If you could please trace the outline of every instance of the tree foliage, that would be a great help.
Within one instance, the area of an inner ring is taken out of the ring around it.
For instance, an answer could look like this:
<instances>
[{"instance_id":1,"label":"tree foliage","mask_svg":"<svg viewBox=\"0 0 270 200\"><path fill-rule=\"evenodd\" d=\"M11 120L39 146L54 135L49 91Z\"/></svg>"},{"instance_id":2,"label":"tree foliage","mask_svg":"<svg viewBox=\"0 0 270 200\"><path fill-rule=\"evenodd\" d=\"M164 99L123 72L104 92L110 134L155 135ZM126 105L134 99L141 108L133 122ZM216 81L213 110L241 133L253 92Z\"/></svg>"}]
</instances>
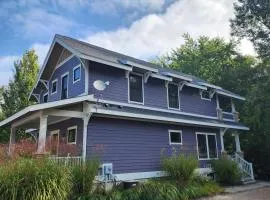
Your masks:
<instances>
[{"instance_id":1,"label":"tree foliage","mask_svg":"<svg viewBox=\"0 0 270 200\"><path fill-rule=\"evenodd\" d=\"M241 121L250 128L250 132L241 134L242 148L246 154L246 158L254 163L257 172L262 171L262 166L268 166L270 175L270 158L268 158L270 153L270 136L269 132L270 128L270 80L269 76L270 70L270 62L265 59L262 61L250 56L244 56L239 53L237 47L237 42L232 40L228 42L221 38L210 38L202 36L197 39L193 39L188 35L184 35L185 43L170 53L162 57L156 62L164 66L186 73L194 75L229 90L246 97L247 101L236 101L236 107L240 114ZM230 144L230 150L235 141L226 142L225 140L225 145Z\"/></svg>"},{"instance_id":2,"label":"tree foliage","mask_svg":"<svg viewBox=\"0 0 270 200\"><path fill-rule=\"evenodd\" d=\"M14 63L14 72L13 79L9 83L7 87L1 89L0 95L2 98L1 108L2 112L2 118L6 118L26 107L34 103L28 98L31 91L36 81L37 76L39 68L38 65L38 57L33 49L29 51L26 51L23 55L22 59L19 60ZM7 140L8 136L7 137L9 130L1 128L0 132L2 133L0 139L2 141Z\"/></svg>"},{"instance_id":3,"label":"tree foliage","mask_svg":"<svg viewBox=\"0 0 270 200\"><path fill-rule=\"evenodd\" d=\"M231 20L232 35L242 38L246 37L253 43L255 48L259 54L259 55L263 57L270 58L270 0L238 0L234 5L235 14L235 18Z\"/></svg>"}]
</instances>

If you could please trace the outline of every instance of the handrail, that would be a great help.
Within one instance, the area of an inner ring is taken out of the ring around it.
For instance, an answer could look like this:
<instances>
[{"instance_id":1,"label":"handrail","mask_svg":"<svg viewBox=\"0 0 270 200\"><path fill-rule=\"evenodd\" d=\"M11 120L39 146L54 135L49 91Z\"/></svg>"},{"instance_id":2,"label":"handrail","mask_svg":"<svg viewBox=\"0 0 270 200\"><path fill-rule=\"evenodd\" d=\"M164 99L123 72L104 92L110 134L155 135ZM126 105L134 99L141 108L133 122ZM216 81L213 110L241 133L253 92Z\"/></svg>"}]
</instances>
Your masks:
<instances>
[{"instance_id":1,"label":"handrail","mask_svg":"<svg viewBox=\"0 0 270 200\"><path fill-rule=\"evenodd\" d=\"M236 153L235 154L233 158L232 156L233 160L235 160L238 164L238 165L242 171L249 175L252 180L254 180L253 168L253 164L249 162L248 162L245 160L240 156Z\"/></svg>"},{"instance_id":2,"label":"handrail","mask_svg":"<svg viewBox=\"0 0 270 200\"><path fill-rule=\"evenodd\" d=\"M68 155L67 157L50 157L49 159L59 164L62 164L66 166L70 166L81 165L83 160L82 157L83 156L75 156L73 157Z\"/></svg>"}]
</instances>

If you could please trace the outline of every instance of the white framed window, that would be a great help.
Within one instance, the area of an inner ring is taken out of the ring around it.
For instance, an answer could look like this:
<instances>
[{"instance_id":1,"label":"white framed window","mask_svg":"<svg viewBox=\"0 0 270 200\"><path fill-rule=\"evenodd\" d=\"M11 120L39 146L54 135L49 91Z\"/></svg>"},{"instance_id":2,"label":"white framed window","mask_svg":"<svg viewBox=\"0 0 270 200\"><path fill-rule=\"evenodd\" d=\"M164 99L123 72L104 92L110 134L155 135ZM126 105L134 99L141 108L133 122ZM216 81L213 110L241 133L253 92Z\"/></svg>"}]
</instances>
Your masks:
<instances>
[{"instance_id":1,"label":"white framed window","mask_svg":"<svg viewBox=\"0 0 270 200\"><path fill-rule=\"evenodd\" d=\"M174 83L168 83L167 86L167 99L168 107L169 109L173 109L180 110L180 102L179 89L178 84Z\"/></svg>"},{"instance_id":2,"label":"white framed window","mask_svg":"<svg viewBox=\"0 0 270 200\"><path fill-rule=\"evenodd\" d=\"M67 130L67 143L70 144L76 144L77 132L77 126L71 126L73 127L69 127Z\"/></svg>"},{"instance_id":3,"label":"white framed window","mask_svg":"<svg viewBox=\"0 0 270 200\"><path fill-rule=\"evenodd\" d=\"M130 73L128 77L128 85L129 93L128 91L129 97L129 102L134 103L144 104L144 88L143 75L136 73Z\"/></svg>"},{"instance_id":4,"label":"white framed window","mask_svg":"<svg viewBox=\"0 0 270 200\"><path fill-rule=\"evenodd\" d=\"M69 72L66 73L61 76L61 99L67 99L68 97L69 77Z\"/></svg>"},{"instance_id":5,"label":"white framed window","mask_svg":"<svg viewBox=\"0 0 270 200\"><path fill-rule=\"evenodd\" d=\"M81 64L79 65L74 67L73 70L73 83L75 83L81 80Z\"/></svg>"},{"instance_id":6,"label":"white framed window","mask_svg":"<svg viewBox=\"0 0 270 200\"><path fill-rule=\"evenodd\" d=\"M48 101L48 93L45 93L43 96L43 103L47 103Z\"/></svg>"},{"instance_id":7,"label":"white framed window","mask_svg":"<svg viewBox=\"0 0 270 200\"><path fill-rule=\"evenodd\" d=\"M182 131L180 130L169 130L169 144L172 145L182 145Z\"/></svg>"},{"instance_id":8,"label":"white framed window","mask_svg":"<svg viewBox=\"0 0 270 200\"><path fill-rule=\"evenodd\" d=\"M200 91L201 99L211 101L211 97L209 91L205 90L202 90Z\"/></svg>"},{"instance_id":9,"label":"white framed window","mask_svg":"<svg viewBox=\"0 0 270 200\"><path fill-rule=\"evenodd\" d=\"M204 133L198 132L200 133L196 133L197 149L198 155L198 159L200 160L204 160L217 159L218 157L218 150L217 145L216 134L214 133Z\"/></svg>"},{"instance_id":10,"label":"white framed window","mask_svg":"<svg viewBox=\"0 0 270 200\"><path fill-rule=\"evenodd\" d=\"M51 88L51 94L56 94L57 92L58 79L56 79L52 81Z\"/></svg>"}]
</instances>

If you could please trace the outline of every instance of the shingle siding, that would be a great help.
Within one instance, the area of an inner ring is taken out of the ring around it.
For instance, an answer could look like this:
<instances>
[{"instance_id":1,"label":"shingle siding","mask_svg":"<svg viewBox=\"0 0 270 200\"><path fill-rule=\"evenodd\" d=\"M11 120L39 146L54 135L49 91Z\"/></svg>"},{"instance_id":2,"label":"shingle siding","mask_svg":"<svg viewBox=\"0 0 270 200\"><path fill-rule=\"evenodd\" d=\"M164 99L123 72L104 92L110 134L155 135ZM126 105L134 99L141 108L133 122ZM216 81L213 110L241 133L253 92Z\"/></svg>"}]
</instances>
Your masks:
<instances>
[{"instance_id":1,"label":"shingle siding","mask_svg":"<svg viewBox=\"0 0 270 200\"><path fill-rule=\"evenodd\" d=\"M169 129L182 130L183 145L173 145L174 148L185 154L192 154L197 156L196 131L201 132L206 132L217 133L218 148L220 152L220 144L218 130L214 129L197 128L184 126L179 125L179 126L174 125L145 122L133 121L117 119L99 118L93 117L90 121L88 126L87 147L87 158L96 153L96 148L100 154L100 147L102 147L101 160L104 162L113 163L114 173L120 173L143 172L160 170L160 161L162 149L166 152L170 151L171 147L169 144L169 136L168 131ZM205 160L199 163L201 166L205 164Z\"/></svg>"},{"instance_id":2,"label":"shingle siding","mask_svg":"<svg viewBox=\"0 0 270 200\"><path fill-rule=\"evenodd\" d=\"M73 68L78 65L80 64L80 62L78 58L74 56L75 57L73 57L61 66L56 69L53 73L51 78L49 82L49 96L48 101L56 101L61 99L61 76L68 72L69 75L68 80L68 98L72 98L80 95L84 93L85 91L85 70L83 66L81 66L81 78L79 82L73 83ZM58 80L57 87L57 93L53 94L51 94L52 82L56 79Z\"/></svg>"}]
</instances>

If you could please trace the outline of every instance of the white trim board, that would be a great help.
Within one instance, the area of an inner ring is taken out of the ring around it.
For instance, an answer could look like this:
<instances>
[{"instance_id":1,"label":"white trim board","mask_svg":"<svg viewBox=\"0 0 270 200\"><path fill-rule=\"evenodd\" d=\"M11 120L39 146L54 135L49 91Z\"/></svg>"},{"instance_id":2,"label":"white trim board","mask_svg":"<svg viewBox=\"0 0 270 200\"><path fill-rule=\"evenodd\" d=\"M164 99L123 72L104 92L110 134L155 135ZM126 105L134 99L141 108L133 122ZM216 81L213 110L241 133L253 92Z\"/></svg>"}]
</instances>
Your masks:
<instances>
[{"instance_id":1,"label":"white trim board","mask_svg":"<svg viewBox=\"0 0 270 200\"><path fill-rule=\"evenodd\" d=\"M143 119L148 119L146 120L161 122L159 121L166 122L177 123L194 125L207 126L208 126L216 128L229 128L243 130L250 130L248 129L250 128L233 125L231 125L219 124L211 122L203 122L191 120L181 119L178 118L164 117L159 116L142 114L132 113L117 111L113 111L105 109L93 107L91 110L92 113L102 114L115 116L122 117L126 118L126 117L130 118Z\"/></svg>"}]
</instances>

